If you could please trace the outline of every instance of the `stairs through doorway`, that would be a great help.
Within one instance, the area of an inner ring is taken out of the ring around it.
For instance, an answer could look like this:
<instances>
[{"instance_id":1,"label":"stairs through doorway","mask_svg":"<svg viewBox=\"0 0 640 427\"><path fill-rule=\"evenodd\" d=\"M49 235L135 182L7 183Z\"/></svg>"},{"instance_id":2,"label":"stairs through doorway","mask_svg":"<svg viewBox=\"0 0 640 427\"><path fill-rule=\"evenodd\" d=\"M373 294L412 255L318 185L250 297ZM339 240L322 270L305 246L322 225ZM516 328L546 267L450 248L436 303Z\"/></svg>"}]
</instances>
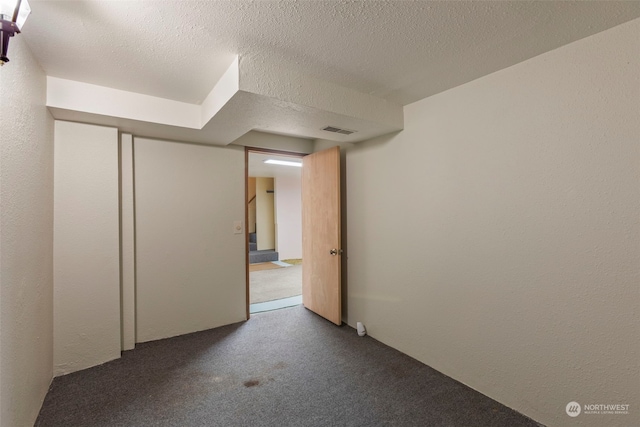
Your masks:
<instances>
[{"instance_id":1,"label":"stairs through doorway","mask_svg":"<svg viewBox=\"0 0 640 427\"><path fill-rule=\"evenodd\" d=\"M256 233L249 233L249 262L250 264L266 262L277 261L279 257L277 252L274 249L260 250L257 249L257 238Z\"/></svg>"}]
</instances>

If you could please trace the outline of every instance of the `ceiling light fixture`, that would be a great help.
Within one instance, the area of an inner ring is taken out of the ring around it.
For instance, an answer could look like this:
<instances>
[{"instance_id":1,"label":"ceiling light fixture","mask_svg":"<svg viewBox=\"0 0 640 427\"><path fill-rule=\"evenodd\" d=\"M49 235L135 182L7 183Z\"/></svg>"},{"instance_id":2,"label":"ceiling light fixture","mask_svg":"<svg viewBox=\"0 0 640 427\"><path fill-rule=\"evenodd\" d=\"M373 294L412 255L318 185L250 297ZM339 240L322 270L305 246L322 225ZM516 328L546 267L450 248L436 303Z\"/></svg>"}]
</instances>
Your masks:
<instances>
[{"instance_id":1,"label":"ceiling light fixture","mask_svg":"<svg viewBox=\"0 0 640 427\"><path fill-rule=\"evenodd\" d=\"M302 163L300 162L287 161L279 160L269 159L264 161L264 163L269 164L282 165L287 166L302 167Z\"/></svg>"},{"instance_id":2,"label":"ceiling light fixture","mask_svg":"<svg viewBox=\"0 0 640 427\"><path fill-rule=\"evenodd\" d=\"M23 25L31 11L29 4L27 0L0 0L0 45L1 49L0 58L0 67L9 61L7 54L10 36L12 38L15 34L20 33Z\"/></svg>"}]
</instances>

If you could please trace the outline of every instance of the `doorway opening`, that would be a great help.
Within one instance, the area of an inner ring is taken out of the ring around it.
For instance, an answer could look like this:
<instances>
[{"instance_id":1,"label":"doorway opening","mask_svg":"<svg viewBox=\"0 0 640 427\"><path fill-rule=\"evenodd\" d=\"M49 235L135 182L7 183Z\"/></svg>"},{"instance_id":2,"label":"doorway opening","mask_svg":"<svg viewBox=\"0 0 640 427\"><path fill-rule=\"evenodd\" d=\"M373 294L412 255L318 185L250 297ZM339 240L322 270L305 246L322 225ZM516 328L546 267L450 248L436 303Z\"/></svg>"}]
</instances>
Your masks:
<instances>
[{"instance_id":1,"label":"doorway opening","mask_svg":"<svg viewBox=\"0 0 640 427\"><path fill-rule=\"evenodd\" d=\"M247 148L245 152L246 164L246 199L247 261L247 318L252 314L302 304L302 259L301 166L303 154L253 148Z\"/></svg>"}]
</instances>

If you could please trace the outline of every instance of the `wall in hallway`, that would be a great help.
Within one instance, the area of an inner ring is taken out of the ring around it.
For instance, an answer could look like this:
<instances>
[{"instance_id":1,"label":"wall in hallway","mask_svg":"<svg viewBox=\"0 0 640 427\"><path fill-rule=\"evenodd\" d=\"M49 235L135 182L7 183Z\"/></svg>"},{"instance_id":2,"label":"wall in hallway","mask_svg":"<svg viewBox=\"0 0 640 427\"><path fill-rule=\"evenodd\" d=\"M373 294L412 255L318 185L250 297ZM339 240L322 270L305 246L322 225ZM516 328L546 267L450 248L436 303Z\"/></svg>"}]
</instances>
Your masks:
<instances>
[{"instance_id":1,"label":"wall in hallway","mask_svg":"<svg viewBox=\"0 0 640 427\"><path fill-rule=\"evenodd\" d=\"M298 259L302 258L302 224L301 220L302 216L301 205L301 177L299 173L296 174L283 174L275 177L275 199L277 246L280 260L287 259Z\"/></svg>"},{"instance_id":2,"label":"wall in hallway","mask_svg":"<svg viewBox=\"0 0 640 427\"><path fill-rule=\"evenodd\" d=\"M247 194L247 202L250 202L248 208L248 225L247 223L248 231L251 233L255 232L256 224L256 202L255 198L256 194L256 179L253 177L248 177L248 181L247 185L248 189Z\"/></svg>"},{"instance_id":3,"label":"wall in hallway","mask_svg":"<svg viewBox=\"0 0 640 427\"><path fill-rule=\"evenodd\" d=\"M274 191L274 178L256 177L256 216L257 250L264 250L275 249L276 245L275 238Z\"/></svg>"}]
</instances>

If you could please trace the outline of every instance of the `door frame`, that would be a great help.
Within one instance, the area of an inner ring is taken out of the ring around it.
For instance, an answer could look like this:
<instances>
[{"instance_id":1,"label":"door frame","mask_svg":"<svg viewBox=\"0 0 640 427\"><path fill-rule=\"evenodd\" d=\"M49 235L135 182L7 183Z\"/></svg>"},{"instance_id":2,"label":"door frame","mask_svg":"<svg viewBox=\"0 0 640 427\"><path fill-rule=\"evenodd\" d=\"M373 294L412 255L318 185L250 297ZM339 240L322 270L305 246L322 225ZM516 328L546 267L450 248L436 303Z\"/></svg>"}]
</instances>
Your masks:
<instances>
[{"instance_id":1,"label":"door frame","mask_svg":"<svg viewBox=\"0 0 640 427\"><path fill-rule=\"evenodd\" d=\"M250 320L250 286L249 263L249 234L248 230L249 210L247 202L248 195L249 161L249 154L252 153L271 154L275 155L302 159L304 157L313 153L302 153L271 149L245 146L245 169L244 178L245 182L244 201L243 201L245 213L244 227L245 231L245 265L246 295L246 319Z\"/></svg>"}]
</instances>

